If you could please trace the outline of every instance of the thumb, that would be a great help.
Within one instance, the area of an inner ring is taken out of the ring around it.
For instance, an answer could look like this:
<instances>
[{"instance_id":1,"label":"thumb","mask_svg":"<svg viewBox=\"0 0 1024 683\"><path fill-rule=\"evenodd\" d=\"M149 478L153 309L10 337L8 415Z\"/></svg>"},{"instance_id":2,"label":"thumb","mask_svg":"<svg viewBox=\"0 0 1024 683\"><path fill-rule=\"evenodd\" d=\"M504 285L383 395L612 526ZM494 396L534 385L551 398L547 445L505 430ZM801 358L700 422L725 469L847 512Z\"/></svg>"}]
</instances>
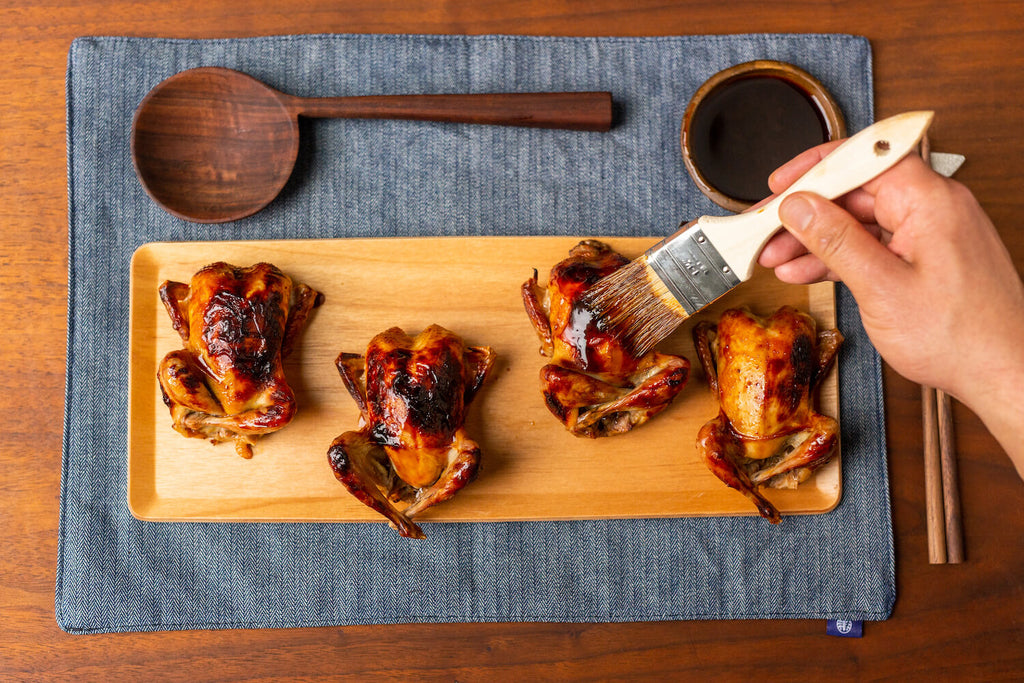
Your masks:
<instances>
[{"instance_id":1,"label":"thumb","mask_svg":"<svg viewBox=\"0 0 1024 683\"><path fill-rule=\"evenodd\" d=\"M808 251L819 258L831 272L847 284L855 295L894 286L893 279L901 279L909 266L878 241L857 219L829 200L811 192L797 192L784 199L779 208L779 216L784 227L800 241Z\"/></svg>"}]
</instances>

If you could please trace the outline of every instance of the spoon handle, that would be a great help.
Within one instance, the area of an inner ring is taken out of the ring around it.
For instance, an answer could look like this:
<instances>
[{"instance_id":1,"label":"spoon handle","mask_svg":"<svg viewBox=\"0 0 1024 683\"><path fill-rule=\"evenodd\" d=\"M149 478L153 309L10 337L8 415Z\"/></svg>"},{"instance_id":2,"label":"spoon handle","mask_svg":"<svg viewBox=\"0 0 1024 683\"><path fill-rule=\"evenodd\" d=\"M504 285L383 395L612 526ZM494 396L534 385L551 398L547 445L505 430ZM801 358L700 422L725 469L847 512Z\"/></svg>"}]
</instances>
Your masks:
<instances>
[{"instance_id":1,"label":"spoon handle","mask_svg":"<svg viewBox=\"0 0 1024 683\"><path fill-rule=\"evenodd\" d=\"M610 92L542 92L534 93L440 94L311 98L290 98L289 105L296 114L316 118L360 118L417 120L595 131L609 131L612 123L612 97Z\"/></svg>"}]
</instances>

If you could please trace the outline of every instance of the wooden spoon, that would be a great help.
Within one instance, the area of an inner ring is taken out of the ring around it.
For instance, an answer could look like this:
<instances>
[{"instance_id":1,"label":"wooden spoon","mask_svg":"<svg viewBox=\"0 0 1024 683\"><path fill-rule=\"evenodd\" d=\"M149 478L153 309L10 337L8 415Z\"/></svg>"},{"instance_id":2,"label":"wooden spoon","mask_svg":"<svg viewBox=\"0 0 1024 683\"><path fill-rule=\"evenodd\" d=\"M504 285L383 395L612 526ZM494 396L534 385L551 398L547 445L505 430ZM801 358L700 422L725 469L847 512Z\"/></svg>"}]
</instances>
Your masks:
<instances>
[{"instance_id":1,"label":"wooden spoon","mask_svg":"<svg viewBox=\"0 0 1024 683\"><path fill-rule=\"evenodd\" d=\"M222 67L204 67L183 71L159 83L144 98L135 112L131 136L131 154L143 188L161 207L180 218L201 223L227 222L252 215L270 203L284 187L295 165L299 143L298 116L422 120L604 131L610 130L612 118L611 93L605 92L410 95L302 98L284 94L243 73Z\"/></svg>"}]
</instances>

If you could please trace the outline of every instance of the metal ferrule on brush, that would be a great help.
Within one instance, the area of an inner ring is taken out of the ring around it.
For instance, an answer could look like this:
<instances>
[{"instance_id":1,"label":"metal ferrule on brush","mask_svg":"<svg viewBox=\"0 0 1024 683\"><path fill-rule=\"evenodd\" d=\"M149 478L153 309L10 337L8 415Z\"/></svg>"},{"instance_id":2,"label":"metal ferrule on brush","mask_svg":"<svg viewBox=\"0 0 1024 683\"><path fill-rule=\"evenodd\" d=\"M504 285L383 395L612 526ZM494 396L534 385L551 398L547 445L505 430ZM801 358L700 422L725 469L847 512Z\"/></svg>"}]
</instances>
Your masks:
<instances>
[{"instance_id":1,"label":"metal ferrule on brush","mask_svg":"<svg viewBox=\"0 0 1024 683\"><path fill-rule=\"evenodd\" d=\"M688 315L692 315L732 289L741 281L706 237L696 221L682 225L679 231L657 244L646 252L646 263L657 275Z\"/></svg>"}]
</instances>

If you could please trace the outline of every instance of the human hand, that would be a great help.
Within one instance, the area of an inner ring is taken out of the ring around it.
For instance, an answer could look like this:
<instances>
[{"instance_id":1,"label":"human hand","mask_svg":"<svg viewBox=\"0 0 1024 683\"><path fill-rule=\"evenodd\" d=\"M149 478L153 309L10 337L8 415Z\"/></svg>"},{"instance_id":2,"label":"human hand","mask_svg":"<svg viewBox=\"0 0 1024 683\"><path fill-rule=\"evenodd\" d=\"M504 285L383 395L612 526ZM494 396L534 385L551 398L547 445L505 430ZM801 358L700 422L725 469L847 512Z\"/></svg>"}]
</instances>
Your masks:
<instances>
[{"instance_id":1,"label":"human hand","mask_svg":"<svg viewBox=\"0 0 1024 683\"><path fill-rule=\"evenodd\" d=\"M1024 285L993 224L970 192L961 184L936 174L917 155L910 155L884 174L835 203L810 193L795 193L781 204L780 216L786 229L767 244L758 261L786 282L807 283L827 278L843 280L856 299L866 331L880 354L896 371L911 380L948 391L976 411L1006 448L1010 430L996 422L1018 422L1024 393ZM809 150L777 170L768 182L773 191L781 192L834 147L836 142Z\"/></svg>"}]
</instances>

